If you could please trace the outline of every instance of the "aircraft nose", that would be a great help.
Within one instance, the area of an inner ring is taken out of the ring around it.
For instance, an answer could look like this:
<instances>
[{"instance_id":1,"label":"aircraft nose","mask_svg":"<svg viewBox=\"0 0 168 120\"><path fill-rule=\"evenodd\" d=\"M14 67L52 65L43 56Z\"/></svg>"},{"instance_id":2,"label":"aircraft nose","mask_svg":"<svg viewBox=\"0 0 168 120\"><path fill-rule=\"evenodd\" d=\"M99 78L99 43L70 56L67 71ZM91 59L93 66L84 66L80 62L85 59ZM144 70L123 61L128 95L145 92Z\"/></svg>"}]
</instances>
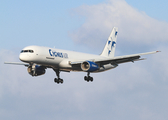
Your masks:
<instances>
[{"instance_id":1,"label":"aircraft nose","mask_svg":"<svg viewBox=\"0 0 168 120\"><path fill-rule=\"evenodd\" d=\"M28 59L28 55L24 53L22 53L19 55L19 59L22 61L27 61Z\"/></svg>"},{"instance_id":2,"label":"aircraft nose","mask_svg":"<svg viewBox=\"0 0 168 120\"><path fill-rule=\"evenodd\" d=\"M23 57L24 58L22 53L21 55L20 53L19 58L22 62L23 61Z\"/></svg>"}]
</instances>

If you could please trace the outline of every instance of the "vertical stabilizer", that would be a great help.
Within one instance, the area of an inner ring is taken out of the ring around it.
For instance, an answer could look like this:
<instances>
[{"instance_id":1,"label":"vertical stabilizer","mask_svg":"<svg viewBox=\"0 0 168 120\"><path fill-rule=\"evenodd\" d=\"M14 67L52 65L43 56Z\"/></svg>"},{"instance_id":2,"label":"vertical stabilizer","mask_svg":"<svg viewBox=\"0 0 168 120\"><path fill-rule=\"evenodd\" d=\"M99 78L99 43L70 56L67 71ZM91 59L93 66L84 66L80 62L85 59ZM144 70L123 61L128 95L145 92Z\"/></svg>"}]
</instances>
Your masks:
<instances>
[{"instance_id":1,"label":"vertical stabilizer","mask_svg":"<svg viewBox=\"0 0 168 120\"><path fill-rule=\"evenodd\" d=\"M112 57L110 58L114 57L115 50L117 37L118 29L119 28L114 27L108 39L103 51L101 54L101 56L108 57Z\"/></svg>"}]
</instances>

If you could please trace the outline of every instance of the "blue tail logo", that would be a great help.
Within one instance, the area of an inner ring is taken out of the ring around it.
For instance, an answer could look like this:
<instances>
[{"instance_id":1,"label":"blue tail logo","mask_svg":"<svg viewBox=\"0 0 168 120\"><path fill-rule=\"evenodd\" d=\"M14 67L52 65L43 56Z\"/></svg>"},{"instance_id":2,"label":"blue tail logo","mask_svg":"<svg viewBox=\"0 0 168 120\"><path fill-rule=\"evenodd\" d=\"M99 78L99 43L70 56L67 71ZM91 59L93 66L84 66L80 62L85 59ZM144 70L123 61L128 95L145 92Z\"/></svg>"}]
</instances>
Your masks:
<instances>
[{"instance_id":1,"label":"blue tail logo","mask_svg":"<svg viewBox=\"0 0 168 120\"><path fill-rule=\"evenodd\" d=\"M118 32L116 30L115 35L116 38Z\"/></svg>"},{"instance_id":2,"label":"blue tail logo","mask_svg":"<svg viewBox=\"0 0 168 120\"><path fill-rule=\"evenodd\" d=\"M111 41L108 41L108 54L109 56L111 52L113 47L115 46L116 42L114 40L111 45ZM117 32L116 33L117 35Z\"/></svg>"}]
</instances>

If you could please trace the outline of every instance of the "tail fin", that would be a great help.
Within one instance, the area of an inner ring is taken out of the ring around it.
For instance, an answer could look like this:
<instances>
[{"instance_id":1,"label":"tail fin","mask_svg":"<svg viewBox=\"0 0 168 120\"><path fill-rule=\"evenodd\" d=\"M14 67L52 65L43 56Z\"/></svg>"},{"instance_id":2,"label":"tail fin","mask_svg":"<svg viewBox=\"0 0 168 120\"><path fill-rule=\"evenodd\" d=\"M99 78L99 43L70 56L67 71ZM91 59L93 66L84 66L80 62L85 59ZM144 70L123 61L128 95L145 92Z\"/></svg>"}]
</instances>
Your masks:
<instances>
[{"instance_id":1,"label":"tail fin","mask_svg":"<svg viewBox=\"0 0 168 120\"><path fill-rule=\"evenodd\" d=\"M103 51L101 54L101 56L108 57L114 57L115 50L117 37L118 29L119 28L114 27L108 39Z\"/></svg>"}]
</instances>

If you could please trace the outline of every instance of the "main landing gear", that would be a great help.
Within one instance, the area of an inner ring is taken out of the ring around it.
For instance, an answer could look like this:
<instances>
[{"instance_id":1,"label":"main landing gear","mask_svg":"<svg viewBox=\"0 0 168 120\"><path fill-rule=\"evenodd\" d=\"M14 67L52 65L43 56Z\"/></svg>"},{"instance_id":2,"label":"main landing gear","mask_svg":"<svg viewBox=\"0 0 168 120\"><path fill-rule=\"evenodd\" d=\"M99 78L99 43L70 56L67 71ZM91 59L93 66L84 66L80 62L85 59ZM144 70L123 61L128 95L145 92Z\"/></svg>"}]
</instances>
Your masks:
<instances>
[{"instance_id":1,"label":"main landing gear","mask_svg":"<svg viewBox=\"0 0 168 120\"><path fill-rule=\"evenodd\" d=\"M57 78L54 79L54 82L58 84L61 83L62 84L63 83L63 79L60 78L60 73L59 69L54 69L55 73L56 71Z\"/></svg>"},{"instance_id":2,"label":"main landing gear","mask_svg":"<svg viewBox=\"0 0 168 120\"><path fill-rule=\"evenodd\" d=\"M63 79L60 78L60 73L59 69L53 69L55 72L57 76L58 77L54 79L54 82L58 84L61 83L62 84L63 83ZM93 77L90 76L90 71L89 73L88 71L87 76L84 77L84 80L88 82L90 81L93 82Z\"/></svg>"},{"instance_id":3,"label":"main landing gear","mask_svg":"<svg viewBox=\"0 0 168 120\"><path fill-rule=\"evenodd\" d=\"M87 76L84 77L84 80L88 82L91 81L92 82L93 81L93 77L90 76L90 72L88 72Z\"/></svg>"}]
</instances>

